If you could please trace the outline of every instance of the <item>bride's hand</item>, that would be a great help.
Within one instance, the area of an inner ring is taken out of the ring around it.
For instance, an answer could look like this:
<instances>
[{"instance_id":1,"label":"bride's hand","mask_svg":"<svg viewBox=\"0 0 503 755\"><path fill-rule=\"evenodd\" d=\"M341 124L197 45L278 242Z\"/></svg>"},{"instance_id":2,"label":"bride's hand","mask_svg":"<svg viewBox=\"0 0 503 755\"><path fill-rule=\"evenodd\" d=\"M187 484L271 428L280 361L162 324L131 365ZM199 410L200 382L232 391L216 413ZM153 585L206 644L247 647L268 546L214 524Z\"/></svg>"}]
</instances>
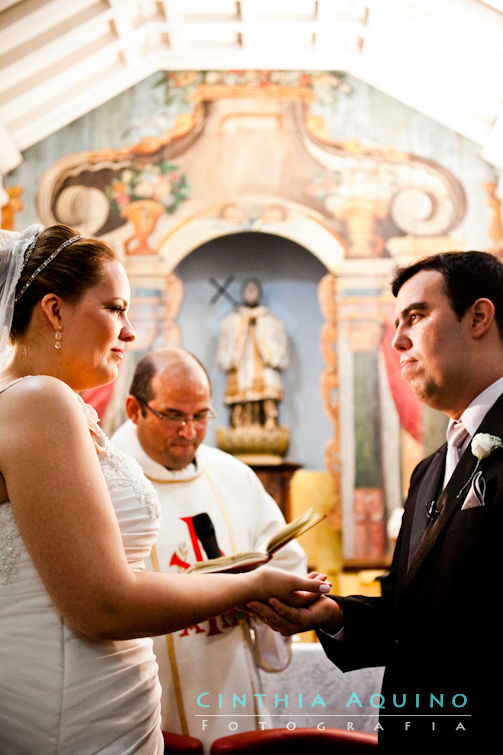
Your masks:
<instances>
[{"instance_id":1,"label":"bride's hand","mask_svg":"<svg viewBox=\"0 0 503 755\"><path fill-rule=\"evenodd\" d=\"M296 593L296 598L297 602L295 604L291 603L291 605L295 605L298 607L307 607L316 601L319 597L319 593L308 591L300 591ZM327 575L313 571L307 575L309 579L329 585L329 589L332 584L327 582ZM324 590L324 592L329 592L329 590Z\"/></svg>"},{"instance_id":2,"label":"bride's hand","mask_svg":"<svg viewBox=\"0 0 503 755\"><path fill-rule=\"evenodd\" d=\"M281 570L270 567L262 567L248 574L252 584L253 596L251 600L267 601L270 597L275 597L285 603L297 607L301 607L307 605L320 596L330 591L331 585L325 581L325 575L313 573L307 577L303 577Z\"/></svg>"}]
</instances>

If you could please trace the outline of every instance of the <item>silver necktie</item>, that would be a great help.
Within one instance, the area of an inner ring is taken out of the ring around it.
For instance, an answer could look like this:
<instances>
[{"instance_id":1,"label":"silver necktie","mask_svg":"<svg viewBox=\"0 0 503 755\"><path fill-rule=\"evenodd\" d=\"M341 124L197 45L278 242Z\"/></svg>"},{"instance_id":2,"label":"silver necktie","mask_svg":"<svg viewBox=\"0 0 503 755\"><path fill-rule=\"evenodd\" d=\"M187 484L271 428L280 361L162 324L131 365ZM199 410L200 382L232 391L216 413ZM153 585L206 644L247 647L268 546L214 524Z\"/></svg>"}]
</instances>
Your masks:
<instances>
[{"instance_id":1,"label":"silver necktie","mask_svg":"<svg viewBox=\"0 0 503 755\"><path fill-rule=\"evenodd\" d=\"M449 426L447 433L447 451L445 467L444 486L445 487L456 467L460 457L460 452L462 447L469 435L469 434L461 421L457 421Z\"/></svg>"}]
</instances>

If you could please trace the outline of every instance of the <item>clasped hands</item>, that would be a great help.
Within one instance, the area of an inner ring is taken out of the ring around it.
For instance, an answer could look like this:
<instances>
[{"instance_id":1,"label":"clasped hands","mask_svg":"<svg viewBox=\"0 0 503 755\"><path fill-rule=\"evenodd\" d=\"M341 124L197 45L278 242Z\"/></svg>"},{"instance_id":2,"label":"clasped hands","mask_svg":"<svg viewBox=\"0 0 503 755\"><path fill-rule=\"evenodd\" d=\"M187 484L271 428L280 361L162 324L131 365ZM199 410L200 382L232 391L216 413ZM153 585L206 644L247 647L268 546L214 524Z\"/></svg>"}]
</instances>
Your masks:
<instances>
[{"instance_id":1,"label":"clasped hands","mask_svg":"<svg viewBox=\"0 0 503 755\"><path fill-rule=\"evenodd\" d=\"M342 612L337 602L326 595L318 595L314 593L298 591L292 594L292 600L287 603L272 596L266 601L251 601L246 604L245 611L252 616L264 622L270 627L285 636L314 629L321 629L332 634L337 632L342 626ZM315 572L311 572L307 577L321 581L326 581L326 575Z\"/></svg>"}]
</instances>

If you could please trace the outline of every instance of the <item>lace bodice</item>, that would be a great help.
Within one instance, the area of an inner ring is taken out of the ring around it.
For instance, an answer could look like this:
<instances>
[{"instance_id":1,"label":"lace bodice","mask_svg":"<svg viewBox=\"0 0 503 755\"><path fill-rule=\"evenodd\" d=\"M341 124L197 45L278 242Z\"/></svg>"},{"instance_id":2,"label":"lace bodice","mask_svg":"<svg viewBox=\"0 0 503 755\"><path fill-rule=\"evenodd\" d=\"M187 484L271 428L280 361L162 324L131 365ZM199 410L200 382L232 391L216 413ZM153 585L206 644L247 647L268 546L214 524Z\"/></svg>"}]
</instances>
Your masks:
<instances>
[{"instance_id":1,"label":"lace bodice","mask_svg":"<svg viewBox=\"0 0 503 755\"><path fill-rule=\"evenodd\" d=\"M19 556L19 549L15 547L15 540L18 535L18 531L10 504L7 502L0 505L0 584L7 584L15 577L17 572L16 567Z\"/></svg>"}]
</instances>

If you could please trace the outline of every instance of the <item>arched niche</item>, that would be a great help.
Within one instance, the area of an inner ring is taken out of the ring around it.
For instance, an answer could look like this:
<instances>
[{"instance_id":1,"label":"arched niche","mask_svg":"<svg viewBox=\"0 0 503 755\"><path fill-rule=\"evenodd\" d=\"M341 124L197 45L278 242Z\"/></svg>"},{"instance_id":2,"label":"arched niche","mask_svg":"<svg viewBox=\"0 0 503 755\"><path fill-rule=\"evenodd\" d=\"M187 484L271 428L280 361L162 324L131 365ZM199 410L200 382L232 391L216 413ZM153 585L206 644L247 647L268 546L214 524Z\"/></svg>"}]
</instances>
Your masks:
<instances>
[{"instance_id":1,"label":"arched niche","mask_svg":"<svg viewBox=\"0 0 503 755\"><path fill-rule=\"evenodd\" d=\"M163 343L177 343L189 347L177 321L184 299L184 285L175 271L193 253L212 242L239 234L256 234L258 240L265 235L294 244L306 254L311 255L320 263L321 274L316 293L319 303L321 328L310 334L312 348L322 353L320 374L311 389L320 396L332 430L325 448L325 465L333 479L335 492L331 520L338 527L341 523L341 504L340 500L341 474L338 451L340 446L338 412L336 343L330 340L336 336L336 306L330 299L335 296L335 271L344 265L344 245L338 237L312 209L274 197L244 197L235 202L228 202L204 208L184 219L159 236L155 244L156 256L125 255L125 264L134 289L144 289L146 282L154 277L163 278L165 287L164 296L165 305L163 329ZM260 278L260 267L253 272ZM302 306L299 301L295 306L299 312ZM235 269L235 278L239 277L240 271ZM289 261L282 257L281 266Z\"/></svg>"}]
</instances>

